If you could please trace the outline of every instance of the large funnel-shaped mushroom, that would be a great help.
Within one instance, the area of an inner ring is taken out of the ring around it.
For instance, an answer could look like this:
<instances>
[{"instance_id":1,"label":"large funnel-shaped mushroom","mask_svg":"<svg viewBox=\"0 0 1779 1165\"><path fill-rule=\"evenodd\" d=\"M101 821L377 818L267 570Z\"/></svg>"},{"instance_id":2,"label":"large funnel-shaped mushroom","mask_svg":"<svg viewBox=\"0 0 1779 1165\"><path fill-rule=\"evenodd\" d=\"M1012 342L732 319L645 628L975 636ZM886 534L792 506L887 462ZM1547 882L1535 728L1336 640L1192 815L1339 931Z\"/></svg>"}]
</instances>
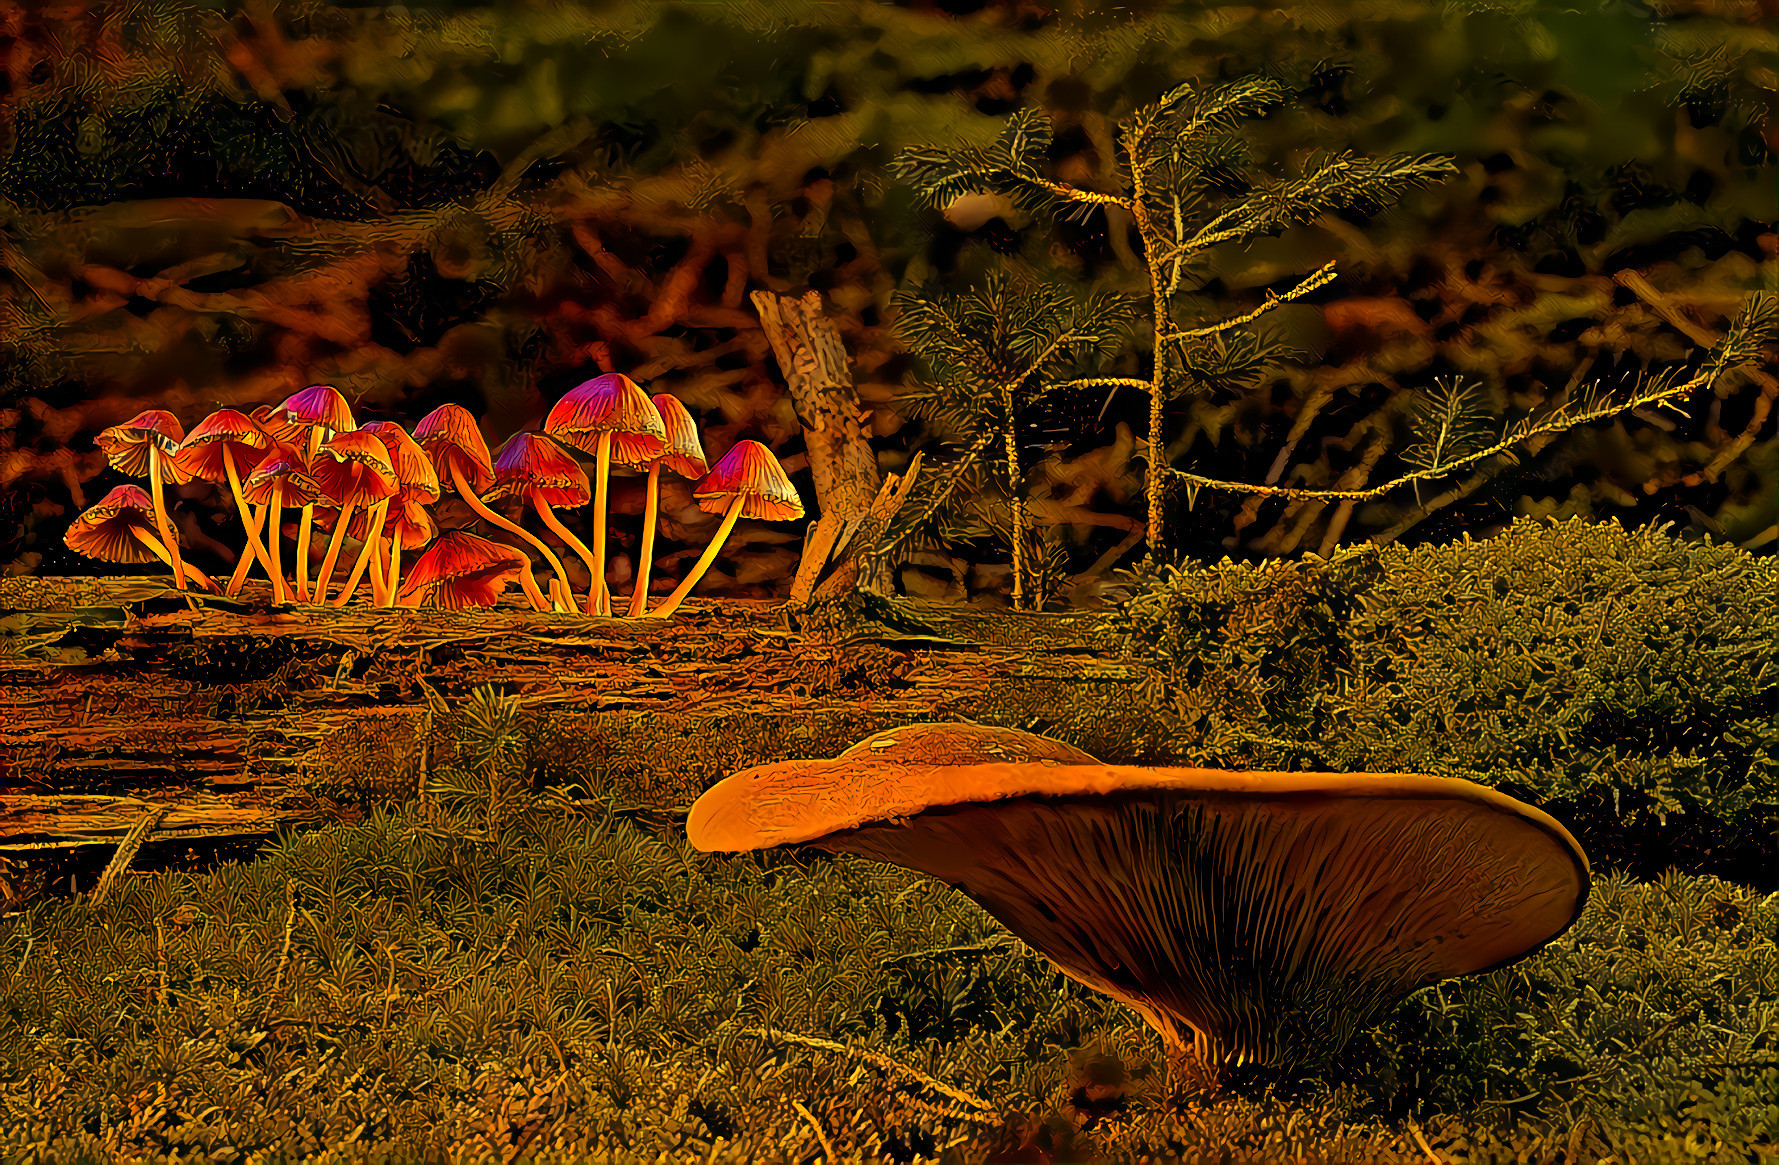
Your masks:
<instances>
[{"instance_id":1,"label":"large funnel-shaped mushroom","mask_svg":"<svg viewBox=\"0 0 1779 1165\"><path fill-rule=\"evenodd\" d=\"M803 843L924 871L962 890L1069 976L1134 1008L1160 1035L1176 1063L1190 1050L1210 1073L1232 1064L1284 1070L1322 1061L1390 1003L1440 979L1488 970L1522 958L1565 931L1579 915L1591 885L1587 859L1562 824L1530 805L1469 781L1420 775L1240 772L1098 764L1026 746L1034 755L958 764L978 726L931 726L884 747L856 746L832 761L794 761L743 770L709 789L691 808L687 836L699 849L737 851ZM957 746L935 755L933 733L963 732Z\"/></svg>"}]
</instances>

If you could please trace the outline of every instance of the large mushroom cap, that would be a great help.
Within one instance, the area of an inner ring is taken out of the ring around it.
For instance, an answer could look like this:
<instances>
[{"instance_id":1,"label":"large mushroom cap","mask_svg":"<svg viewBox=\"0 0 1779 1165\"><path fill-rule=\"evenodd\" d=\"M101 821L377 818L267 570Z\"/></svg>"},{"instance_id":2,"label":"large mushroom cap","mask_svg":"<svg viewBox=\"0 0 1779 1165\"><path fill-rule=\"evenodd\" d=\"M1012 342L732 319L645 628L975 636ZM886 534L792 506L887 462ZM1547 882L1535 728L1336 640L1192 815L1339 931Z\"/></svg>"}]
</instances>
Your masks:
<instances>
[{"instance_id":1,"label":"large mushroom cap","mask_svg":"<svg viewBox=\"0 0 1779 1165\"><path fill-rule=\"evenodd\" d=\"M612 464L629 467L643 465L663 452L666 439L665 425L654 403L638 384L623 374L607 373L581 383L558 400L546 418L544 431L590 454L597 452L600 435L610 432L609 457Z\"/></svg>"},{"instance_id":2,"label":"large mushroom cap","mask_svg":"<svg viewBox=\"0 0 1779 1165\"><path fill-rule=\"evenodd\" d=\"M337 389L324 383L308 386L289 396L276 409L278 428L272 430L272 435L282 441L291 441L294 435L319 426L325 440L335 434L353 431L356 427L349 403Z\"/></svg>"},{"instance_id":3,"label":"large mushroom cap","mask_svg":"<svg viewBox=\"0 0 1779 1165\"><path fill-rule=\"evenodd\" d=\"M493 462L495 478L494 486L485 494L485 501L513 494L529 501L536 499L552 506L582 506L591 499L591 486L586 473L575 459L548 437L538 432L522 431L515 434L502 446Z\"/></svg>"},{"instance_id":4,"label":"large mushroom cap","mask_svg":"<svg viewBox=\"0 0 1779 1165\"><path fill-rule=\"evenodd\" d=\"M445 610L458 610L473 606L494 606L508 583L519 577L527 561L521 550L459 530L450 530L440 535L418 560L409 576L402 584L398 598L404 605L428 602Z\"/></svg>"},{"instance_id":5,"label":"large mushroom cap","mask_svg":"<svg viewBox=\"0 0 1779 1165\"><path fill-rule=\"evenodd\" d=\"M274 443L243 480L242 497L251 504L264 505L271 499L275 485L283 484L282 505L296 507L311 504L323 496L319 486L309 472L309 460L300 450L288 445Z\"/></svg>"},{"instance_id":6,"label":"large mushroom cap","mask_svg":"<svg viewBox=\"0 0 1779 1165\"><path fill-rule=\"evenodd\" d=\"M433 463L415 439L396 422L372 421L360 426L360 431L373 434L384 446L399 484L399 494L423 504L435 503L440 495L440 483Z\"/></svg>"},{"instance_id":7,"label":"large mushroom cap","mask_svg":"<svg viewBox=\"0 0 1779 1165\"><path fill-rule=\"evenodd\" d=\"M970 764L934 763L923 735L908 749L855 747L831 761L796 761L744 770L715 785L694 804L686 828L699 849L737 851L801 842L926 872L965 892L1069 976L1138 1010L1177 1056L1190 1044L1202 1063L1292 1067L1330 1055L1382 1008L1426 984L1511 963L1557 937L1578 918L1591 884L1586 856L1562 825L1536 808L1468 780L1417 775L1241 772L1107 765L1048 756Z\"/></svg>"},{"instance_id":8,"label":"large mushroom cap","mask_svg":"<svg viewBox=\"0 0 1779 1165\"><path fill-rule=\"evenodd\" d=\"M709 470L695 422L686 406L676 397L667 393L660 393L650 397L663 422L666 436L666 444L658 459L663 467L681 476L695 481L707 474Z\"/></svg>"},{"instance_id":9,"label":"large mushroom cap","mask_svg":"<svg viewBox=\"0 0 1779 1165\"><path fill-rule=\"evenodd\" d=\"M174 414L166 410L153 409L143 411L129 421L106 428L94 439L113 467L130 477L147 478L151 473L149 447L151 443L162 455L159 462L161 481L184 485L190 477L172 461L184 436L183 429Z\"/></svg>"},{"instance_id":10,"label":"large mushroom cap","mask_svg":"<svg viewBox=\"0 0 1779 1165\"><path fill-rule=\"evenodd\" d=\"M736 443L694 488L694 499L706 512L725 513L734 499L740 498L740 517L776 521L794 520L803 516L805 511L799 496L780 463L767 447L758 441L745 439Z\"/></svg>"},{"instance_id":11,"label":"large mushroom cap","mask_svg":"<svg viewBox=\"0 0 1779 1165\"><path fill-rule=\"evenodd\" d=\"M212 413L190 431L179 446L174 458L175 466L192 478L215 482L227 481L224 450L232 452L238 476L252 467L273 443L272 438L256 420L235 409L223 408Z\"/></svg>"},{"instance_id":12,"label":"large mushroom cap","mask_svg":"<svg viewBox=\"0 0 1779 1165\"><path fill-rule=\"evenodd\" d=\"M339 432L323 444L319 454L311 465L311 474L324 495L337 506L349 500L356 505L367 505L394 496L399 486L386 446L375 434L359 431Z\"/></svg>"},{"instance_id":13,"label":"large mushroom cap","mask_svg":"<svg viewBox=\"0 0 1779 1165\"><path fill-rule=\"evenodd\" d=\"M489 451L474 416L460 405L445 404L432 411L415 426L412 436L433 462L441 489L454 488L451 470L454 466L478 495L491 485L494 477Z\"/></svg>"}]
</instances>

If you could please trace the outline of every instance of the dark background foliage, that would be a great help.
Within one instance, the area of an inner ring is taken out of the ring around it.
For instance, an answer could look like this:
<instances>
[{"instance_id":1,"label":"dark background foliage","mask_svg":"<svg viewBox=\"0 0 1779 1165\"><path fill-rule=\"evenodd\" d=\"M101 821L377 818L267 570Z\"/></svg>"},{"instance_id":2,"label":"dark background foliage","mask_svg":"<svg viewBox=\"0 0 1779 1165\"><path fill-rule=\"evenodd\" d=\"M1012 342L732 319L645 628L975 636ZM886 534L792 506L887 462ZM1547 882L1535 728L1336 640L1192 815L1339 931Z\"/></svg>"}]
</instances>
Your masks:
<instances>
[{"instance_id":1,"label":"dark background foliage","mask_svg":"<svg viewBox=\"0 0 1779 1165\"><path fill-rule=\"evenodd\" d=\"M994 205L923 211L885 169L899 147L988 141L1010 111L1035 104L1057 117L1056 173L1089 186L1108 179L1116 117L1176 84L1269 72L1292 85L1296 99L1248 129L1261 172L1294 174L1311 148L1451 154L1460 176L1376 215L1346 214L1214 255L1199 290L1205 320L1238 313L1326 260L1339 259L1338 280L1263 320L1268 334L1307 353L1236 396L1179 401L1167 437L1176 465L1223 478L1341 489L1386 480L1402 469L1410 406L1437 376L1458 376L1507 424L1581 380L1623 390L1638 375L1697 361L1750 289L1776 288L1772 5L1747 2L1346 6L1288 4L1268 9L1153 3L569 3L362 8L311 3L75 3L1 15L0 190L6 291L0 315L0 554L12 572L85 573L59 541L69 519L119 480L92 443L96 432L147 407L171 407L189 427L215 406L263 404L313 381L340 386L363 415L411 422L445 400L469 406L492 443L537 422L558 393L599 370L620 370L689 404L714 458L743 436L767 442L813 501L797 425L746 292L822 289L851 348L883 467L897 470L930 434L895 407L914 371L891 329L890 293L940 278L960 287L1009 255L1044 261L1085 289L1135 288L1142 275L1129 224L1101 214L1053 228ZM1199 559L1279 557L1365 539L1411 543L1498 532L1516 515L1657 520L1768 552L1779 535L1778 383L1770 366L1734 375L1677 414L1627 413L1527 447L1519 464L1357 506L1209 494L1169 502L1169 550ZM1030 510L1087 602L1105 571L1135 558L1144 403L1129 391L1053 397L1023 431ZM706 586L715 593L776 595L796 563L796 530L744 523ZM1004 544L940 546L899 575L911 592L1005 592ZM230 510L202 482L178 490L180 517L201 566L233 558ZM662 547L670 577L712 524L669 479ZM634 480L616 490L619 510L641 511ZM613 526L633 546L638 518Z\"/></svg>"}]
</instances>

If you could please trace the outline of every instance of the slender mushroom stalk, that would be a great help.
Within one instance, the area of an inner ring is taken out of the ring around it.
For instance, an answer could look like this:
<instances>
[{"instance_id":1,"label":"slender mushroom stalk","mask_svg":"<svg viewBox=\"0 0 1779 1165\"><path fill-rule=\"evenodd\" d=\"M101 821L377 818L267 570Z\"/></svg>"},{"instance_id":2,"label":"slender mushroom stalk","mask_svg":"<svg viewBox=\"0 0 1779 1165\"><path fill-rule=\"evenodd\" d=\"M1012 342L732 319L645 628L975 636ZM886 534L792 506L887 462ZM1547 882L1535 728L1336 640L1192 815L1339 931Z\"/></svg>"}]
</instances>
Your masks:
<instances>
[{"instance_id":1,"label":"slender mushroom stalk","mask_svg":"<svg viewBox=\"0 0 1779 1165\"><path fill-rule=\"evenodd\" d=\"M65 543L76 553L102 561L121 563L140 563L158 559L171 568L175 560L153 531L152 497L135 485L120 485L112 490L98 503L76 518L65 536ZM204 588L219 593L221 589L202 572L183 562L178 572Z\"/></svg>"},{"instance_id":2,"label":"slender mushroom stalk","mask_svg":"<svg viewBox=\"0 0 1779 1165\"><path fill-rule=\"evenodd\" d=\"M152 510L160 542L170 551L176 589L186 590L184 567L179 548L180 540L174 532L165 506L163 480L183 485L189 478L170 460L185 435L173 413L163 410L146 410L127 422L103 430L95 440L113 466L130 477L148 477L152 494Z\"/></svg>"},{"instance_id":3,"label":"slender mushroom stalk","mask_svg":"<svg viewBox=\"0 0 1779 1165\"><path fill-rule=\"evenodd\" d=\"M695 423L683 403L669 393L659 393L651 398L663 420L666 436L666 445L662 454L649 460L643 532L639 553L639 566L628 613L631 618L641 617L646 611L654 545L658 525L659 477L662 469L666 468L681 476L696 481L709 472Z\"/></svg>"},{"instance_id":4,"label":"slender mushroom stalk","mask_svg":"<svg viewBox=\"0 0 1779 1165\"><path fill-rule=\"evenodd\" d=\"M375 421L366 423L361 430L375 435L385 446L398 482L397 493L386 513L384 527L377 538L371 561L373 592L377 605L387 608L393 605L400 574L403 544L418 546L429 542L437 533L437 527L424 508L440 499L440 483L432 461L425 451L405 429L392 422ZM383 569L382 541L385 537L392 540L387 571Z\"/></svg>"},{"instance_id":5,"label":"slender mushroom stalk","mask_svg":"<svg viewBox=\"0 0 1779 1165\"><path fill-rule=\"evenodd\" d=\"M329 586L340 548L350 522L354 507L367 506L394 496L399 486L385 444L373 433L356 431L338 433L326 443L312 468L312 474L327 497L341 508L317 582L314 602L325 606Z\"/></svg>"},{"instance_id":6,"label":"slender mushroom stalk","mask_svg":"<svg viewBox=\"0 0 1779 1165\"><path fill-rule=\"evenodd\" d=\"M361 535L362 543L361 550L350 573L334 603L334 607L344 607L355 592L369 564L377 557L376 552L390 502L390 498L383 498L372 503L368 512L371 516L369 529ZM380 586L373 579L373 595L380 601Z\"/></svg>"},{"instance_id":7,"label":"slender mushroom stalk","mask_svg":"<svg viewBox=\"0 0 1779 1165\"><path fill-rule=\"evenodd\" d=\"M255 546L264 547L268 540L275 541L280 532L274 527L268 539L262 535L267 528L266 519L270 507L269 500L256 505L250 504L248 526L250 540L259 539ZM250 418L278 444L280 440L276 435L286 424L273 406L260 406L252 411ZM238 594L256 556L243 555L237 562L225 592L230 595ZM269 558L259 560L268 572L274 602L280 600L280 587ZM242 462L244 468L250 471L259 455Z\"/></svg>"},{"instance_id":8,"label":"slender mushroom stalk","mask_svg":"<svg viewBox=\"0 0 1779 1165\"><path fill-rule=\"evenodd\" d=\"M502 445L494 461L495 483L485 496L490 500L511 495L519 497L537 512L542 522L578 554L590 571L590 585L596 588L599 577L594 553L560 521L553 508L557 505L585 506L590 495L588 477L571 456L541 433L519 432ZM564 574L558 576L568 610L574 610L574 597Z\"/></svg>"},{"instance_id":9,"label":"slender mushroom stalk","mask_svg":"<svg viewBox=\"0 0 1779 1165\"><path fill-rule=\"evenodd\" d=\"M251 563L257 559L270 576L269 555L249 507L242 495L240 464L255 465L273 443L272 437L252 418L236 410L225 408L212 413L187 434L173 458L176 467L190 479L225 483L243 525L246 543L225 593L236 595Z\"/></svg>"},{"instance_id":10,"label":"slender mushroom stalk","mask_svg":"<svg viewBox=\"0 0 1779 1165\"><path fill-rule=\"evenodd\" d=\"M175 560L173 555L169 553L169 546L163 543L152 533L142 528L133 528L131 534L147 550L169 568L175 568ZM177 567L183 577L190 580L205 589L218 594L222 593L221 587L191 564L180 561Z\"/></svg>"},{"instance_id":11,"label":"slender mushroom stalk","mask_svg":"<svg viewBox=\"0 0 1779 1165\"><path fill-rule=\"evenodd\" d=\"M592 578L587 607L587 614L609 614L611 609L604 574L609 476L612 465L642 466L665 450L666 429L657 407L635 382L620 373L608 373L587 381L566 393L552 408L545 421L544 432L595 457L593 502L594 512Z\"/></svg>"},{"instance_id":12,"label":"slender mushroom stalk","mask_svg":"<svg viewBox=\"0 0 1779 1165\"><path fill-rule=\"evenodd\" d=\"M297 540L296 575L296 589L298 597L305 602L310 601L309 580L309 569L315 506L313 502L302 506ZM311 464L316 460L322 440L321 429L317 427L311 429L308 435L307 456Z\"/></svg>"},{"instance_id":13,"label":"slender mushroom stalk","mask_svg":"<svg viewBox=\"0 0 1779 1165\"><path fill-rule=\"evenodd\" d=\"M271 569L269 557L264 559L258 558L257 550L266 544L263 536L267 506L262 504L258 506L249 505L245 521L249 542L255 547L256 554L244 554L238 559L224 592L231 596L239 594L254 561L260 561L270 578ZM272 588L276 593L276 584Z\"/></svg>"},{"instance_id":14,"label":"slender mushroom stalk","mask_svg":"<svg viewBox=\"0 0 1779 1165\"><path fill-rule=\"evenodd\" d=\"M449 483L477 515L490 523L515 534L540 551L560 578L564 574L562 565L547 545L485 504L477 492L493 484L494 472L486 444L473 417L462 406L447 404L436 409L416 425L413 436L433 461L441 487ZM555 609L537 587L533 573L528 565L521 575L521 583L535 609L547 612Z\"/></svg>"},{"instance_id":15,"label":"slender mushroom stalk","mask_svg":"<svg viewBox=\"0 0 1779 1165\"><path fill-rule=\"evenodd\" d=\"M298 433L304 437L308 461L312 466L317 460L322 443L336 434L354 431L356 427L349 404L333 386L317 384L309 386L290 396L274 410L283 418L283 428L272 433L276 440L293 442ZM304 505L298 532L296 575L296 594L301 601L309 601L309 562L314 506L314 500Z\"/></svg>"},{"instance_id":16,"label":"slender mushroom stalk","mask_svg":"<svg viewBox=\"0 0 1779 1165\"><path fill-rule=\"evenodd\" d=\"M720 782L693 803L687 837L700 850L744 851L798 843L923 871L963 891L1071 978L1132 1008L1159 1033L1175 1070L1218 1074L1239 1066L1261 1079L1324 1062L1385 1007L1429 983L1509 965L1559 936L1579 917L1591 887L1588 860L1563 825L1534 807L1468 780L1411 774L1237 772L1101 764L1053 740L1016 747L982 739L982 726L939 724L884 731L828 761L790 761L743 770Z\"/></svg>"},{"instance_id":17,"label":"slender mushroom stalk","mask_svg":"<svg viewBox=\"0 0 1779 1165\"><path fill-rule=\"evenodd\" d=\"M710 543L679 585L648 617L665 618L673 614L711 564L740 517L778 521L794 520L803 516L804 509L795 490L775 456L760 441L744 440L737 443L696 487L693 494L701 509L725 514Z\"/></svg>"},{"instance_id":18,"label":"slender mushroom stalk","mask_svg":"<svg viewBox=\"0 0 1779 1165\"><path fill-rule=\"evenodd\" d=\"M265 506L268 522L267 539L275 602L293 602L296 595L283 573L281 562L282 512L287 500L300 506L312 503L320 494L319 486L309 474L307 459L293 447L276 443L248 475L243 484L243 496L251 503Z\"/></svg>"}]
</instances>

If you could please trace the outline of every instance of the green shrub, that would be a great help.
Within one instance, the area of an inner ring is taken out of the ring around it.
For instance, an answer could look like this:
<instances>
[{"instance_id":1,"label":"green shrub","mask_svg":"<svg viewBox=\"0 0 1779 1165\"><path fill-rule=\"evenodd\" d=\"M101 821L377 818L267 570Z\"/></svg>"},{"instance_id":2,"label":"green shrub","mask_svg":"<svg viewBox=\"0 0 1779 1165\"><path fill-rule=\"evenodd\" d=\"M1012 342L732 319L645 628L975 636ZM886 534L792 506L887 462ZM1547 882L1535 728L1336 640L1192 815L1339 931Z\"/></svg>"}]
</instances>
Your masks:
<instances>
[{"instance_id":1,"label":"green shrub","mask_svg":"<svg viewBox=\"0 0 1779 1165\"><path fill-rule=\"evenodd\" d=\"M1297 562L1233 563L1133 577L1119 606L1130 650L1153 667L1152 695L1177 723L1174 752L1193 761L1223 767L1425 772L1497 785L1540 804L1611 805L1605 816L1623 828L1683 813L1741 833L1764 833L1779 799L1779 564L1732 547L1684 542L1652 527L1628 533L1615 523L1519 521L1498 538L1411 549L1360 547Z\"/></svg>"}]
</instances>

